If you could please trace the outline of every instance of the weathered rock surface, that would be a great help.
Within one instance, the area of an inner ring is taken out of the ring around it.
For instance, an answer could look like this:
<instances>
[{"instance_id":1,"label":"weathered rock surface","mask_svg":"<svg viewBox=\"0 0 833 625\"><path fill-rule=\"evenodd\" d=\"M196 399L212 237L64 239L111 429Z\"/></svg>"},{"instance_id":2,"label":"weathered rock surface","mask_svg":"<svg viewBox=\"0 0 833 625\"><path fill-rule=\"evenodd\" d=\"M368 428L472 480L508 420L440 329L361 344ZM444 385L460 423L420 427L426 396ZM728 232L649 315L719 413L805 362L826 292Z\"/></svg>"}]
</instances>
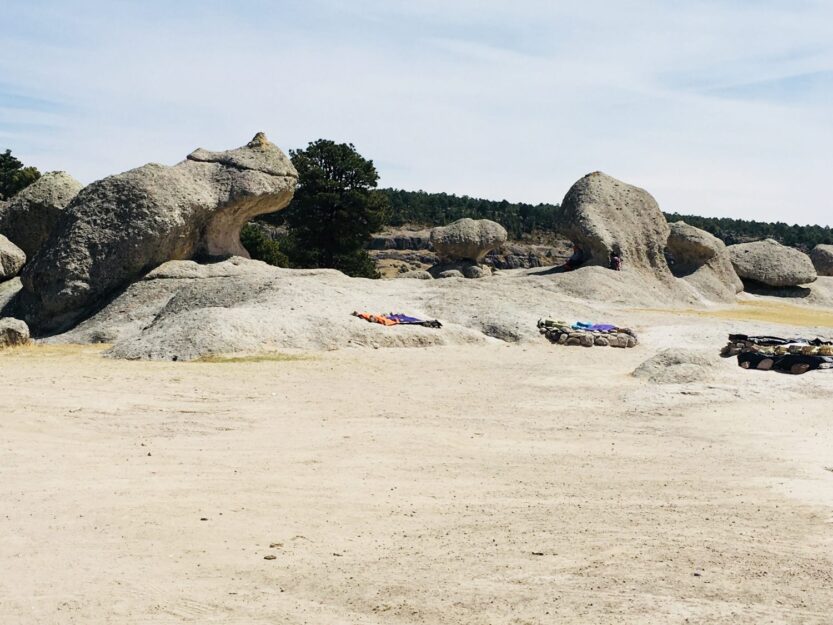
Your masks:
<instances>
[{"instance_id":1,"label":"weathered rock surface","mask_svg":"<svg viewBox=\"0 0 833 625\"><path fill-rule=\"evenodd\" d=\"M457 269L449 269L438 272L437 277L438 279L459 278L463 278L465 277L461 271Z\"/></svg>"},{"instance_id":2,"label":"weathered rock surface","mask_svg":"<svg viewBox=\"0 0 833 625\"><path fill-rule=\"evenodd\" d=\"M632 270L650 272L661 280L670 281L672 276L664 257L664 252L670 228L655 199L645 190L625 183L600 172L594 172L577 181L567 193L555 218L556 229L575 243L585 253L584 264L607 267L612 250L619 253L623 259L625 272Z\"/></svg>"},{"instance_id":3,"label":"weathered rock surface","mask_svg":"<svg viewBox=\"0 0 833 625\"><path fill-rule=\"evenodd\" d=\"M743 291L743 284L733 268L726 246L721 240L707 232L681 221L670 223L670 233L667 244L667 248L673 259L672 274L689 282L708 299L723 301L733 301L737 293Z\"/></svg>"},{"instance_id":4,"label":"weathered rock surface","mask_svg":"<svg viewBox=\"0 0 833 625\"><path fill-rule=\"evenodd\" d=\"M376 234L372 237L368 247L372 250L425 250L430 249L430 230L393 230Z\"/></svg>"},{"instance_id":5,"label":"weathered rock surface","mask_svg":"<svg viewBox=\"0 0 833 625\"><path fill-rule=\"evenodd\" d=\"M833 245L829 245L819 244L810 253L811 260L819 276L833 276Z\"/></svg>"},{"instance_id":6,"label":"weathered rock surface","mask_svg":"<svg viewBox=\"0 0 833 625\"><path fill-rule=\"evenodd\" d=\"M642 363L633 371L632 376L657 384L677 384L709 381L715 378L717 374L717 369L720 365L719 358L712 354L702 351L678 348L663 350Z\"/></svg>"},{"instance_id":7,"label":"weathered rock surface","mask_svg":"<svg viewBox=\"0 0 833 625\"><path fill-rule=\"evenodd\" d=\"M5 318L0 318L0 349L28 344L30 340L29 330L26 324L22 321L14 318L7 317Z\"/></svg>"},{"instance_id":8,"label":"weathered rock surface","mask_svg":"<svg viewBox=\"0 0 833 625\"><path fill-rule=\"evenodd\" d=\"M239 231L251 217L283 209L292 198L298 174L286 155L259 133L247 146L226 152L214 152L198 149L184 161L174 166L151 164L95 182L82 190L70 204L49 239L21 273L23 289L12 305L17 316L21 316L40 334L64 330L104 303L106 299L144 273L169 260L208 257L248 256L239 239Z\"/></svg>"},{"instance_id":9,"label":"weathered rock surface","mask_svg":"<svg viewBox=\"0 0 833 625\"><path fill-rule=\"evenodd\" d=\"M7 280L16 276L25 264L26 260L26 255L21 249L0 233L0 282Z\"/></svg>"},{"instance_id":10,"label":"weathered rock surface","mask_svg":"<svg viewBox=\"0 0 833 625\"><path fill-rule=\"evenodd\" d=\"M188 260L167 262L133 284L101 310L66 334L51 337L48 341L76 343L103 342L113 344L111 355L126 358L187 360L214 353L264 352L285 349L329 349L355 346L384 347L466 344L494 339L516 342L541 342L536 322L544 314L576 319L607 319L627 326L630 320L627 312L611 316L609 306L646 307L672 304L676 291L653 280L645 280L639 273L615 273L595 266L564 274L544 275L523 271L505 272L499 280L367 280L350 278L334 270L294 270L272 267L258 261L236 258L204 266ZM442 330L418 327L385 327L350 316L353 311L398 312L443 322Z\"/></svg>"},{"instance_id":11,"label":"weathered rock surface","mask_svg":"<svg viewBox=\"0 0 833 625\"><path fill-rule=\"evenodd\" d=\"M794 248L784 246L772 239L735 245L727 247L733 265L739 277L772 287L790 287L812 283L817 279L817 273L809 256Z\"/></svg>"},{"instance_id":12,"label":"weathered rock surface","mask_svg":"<svg viewBox=\"0 0 833 625\"><path fill-rule=\"evenodd\" d=\"M441 260L470 260L478 264L482 262L488 252L498 248L506 242L508 236L506 231L501 225L489 220L476 220L468 218L464 218L446 226L434 228L431 232L430 238L433 249Z\"/></svg>"},{"instance_id":13,"label":"weathered rock surface","mask_svg":"<svg viewBox=\"0 0 833 625\"><path fill-rule=\"evenodd\" d=\"M415 271L409 271L398 275L397 279L407 279L430 280L434 278L428 271L420 270Z\"/></svg>"},{"instance_id":14,"label":"weathered rock surface","mask_svg":"<svg viewBox=\"0 0 833 625\"><path fill-rule=\"evenodd\" d=\"M0 207L0 234L4 235L24 251L28 258L32 259L47 240L57 225L63 211L84 186L64 171L46 173L11 199L5 207Z\"/></svg>"}]
</instances>

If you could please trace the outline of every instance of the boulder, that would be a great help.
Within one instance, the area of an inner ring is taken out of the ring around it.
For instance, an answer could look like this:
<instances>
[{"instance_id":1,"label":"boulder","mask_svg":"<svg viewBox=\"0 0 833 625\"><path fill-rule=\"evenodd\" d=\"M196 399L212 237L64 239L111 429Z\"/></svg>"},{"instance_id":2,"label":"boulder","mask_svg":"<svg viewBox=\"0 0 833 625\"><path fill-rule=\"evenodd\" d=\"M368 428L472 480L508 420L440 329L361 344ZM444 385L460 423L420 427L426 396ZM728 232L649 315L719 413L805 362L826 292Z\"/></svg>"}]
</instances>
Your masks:
<instances>
[{"instance_id":1,"label":"boulder","mask_svg":"<svg viewBox=\"0 0 833 625\"><path fill-rule=\"evenodd\" d=\"M833 276L833 245L829 245L819 244L810 253L811 260L819 276Z\"/></svg>"},{"instance_id":2,"label":"boulder","mask_svg":"<svg viewBox=\"0 0 833 625\"><path fill-rule=\"evenodd\" d=\"M735 295L743 290L743 284L733 268L726 246L722 241L709 233L681 221L670 223L670 233L667 244L667 248L673 261L670 268L676 277L684 279L692 284L707 298L722 301L731 301L735 299Z\"/></svg>"},{"instance_id":3,"label":"boulder","mask_svg":"<svg viewBox=\"0 0 833 625\"><path fill-rule=\"evenodd\" d=\"M470 265L465 265L461 271L464 277L470 279L477 279L487 277L492 275L490 268L474 264Z\"/></svg>"},{"instance_id":4,"label":"boulder","mask_svg":"<svg viewBox=\"0 0 833 625\"><path fill-rule=\"evenodd\" d=\"M415 270L413 271L409 271L400 274L395 277L398 279L409 279L428 280L432 280L433 276L427 271L423 270Z\"/></svg>"},{"instance_id":5,"label":"boulder","mask_svg":"<svg viewBox=\"0 0 833 625\"><path fill-rule=\"evenodd\" d=\"M812 283L817 279L817 273L809 256L794 248L784 246L772 239L729 246L728 249L732 263L737 273L741 278L772 287L790 287Z\"/></svg>"},{"instance_id":6,"label":"boulder","mask_svg":"<svg viewBox=\"0 0 833 625\"><path fill-rule=\"evenodd\" d=\"M639 365L631 374L635 377L640 378L656 384L681 384L710 381L716 378L719 361L712 353L690 349L674 348L661 351Z\"/></svg>"},{"instance_id":7,"label":"boulder","mask_svg":"<svg viewBox=\"0 0 833 625\"><path fill-rule=\"evenodd\" d=\"M440 272L436 275L438 279L456 278L465 278L462 272L456 269L449 269Z\"/></svg>"},{"instance_id":8,"label":"boulder","mask_svg":"<svg viewBox=\"0 0 833 625\"><path fill-rule=\"evenodd\" d=\"M0 282L7 280L16 276L25 264L26 260L26 254L17 246L0 233Z\"/></svg>"},{"instance_id":9,"label":"boulder","mask_svg":"<svg viewBox=\"0 0 833 625\"><path fill-rule=\"evenodd\" d=\"M476 220L468 218L464 218L445 226L432 229L430 236L431 243L435 251L441 260L468 260L478 264L482 262L487 253L502 246L506 242L508 235L506 230L498 223L488 220Z\"/></svg>"},{"instance_id":10,"label":"boulder","mask_svg":"<svg viewBox=\"0 0 833 625\"><path fill-rule=\"evenodd\" d=\"M584 254L583 264L608 267L611 252L617 252L622 258L625 271L641 271L649 273L663 280L671 281L672 277L664 256L664 252L670 231L668 223L654 198L645 190L625 183L603 173L594 172L577 181L567 193L555 217L555 226L558 231L575 243Z\"/></svg>"},{"instance_id":11,"label":"boulder","mask_svg":"<svg viewBox=\"0 0 833 625\"><path fill-rule=\"evenodd\" d=\"M30 340L29 330L26 324L22 321L14 318L7 317L5 318L0 318L0 349L27 344Z\"/></svg>"},{"instance_id":12,"label":"boulder","mask_svg":"<svg viewBox=\"0 0 833 625\"><path fill-rule=\"evenodd\" d=\"M167 260L248 256L239 239L240 228L255 216L280 210L291 201L298 174L284 153L259 133L248 145L235 150L214 153L199 148L176 166L151 164L95 182L82 190L70 204L47 242L21 273L23 288L12 305L16 315L24 318L35 332L43 333L60 331L69 327L104 303L121 288Z\"/></svg>"},{"instance_id":13,"label":"boulder","mask_svg":"<svg viewBox=\"0 0 833 625\"><path fill-rule=\"evenodd\" d=\"M55 228L63 211L82 188L82 184L65 172L48 172L13 197L6 207L0 207L0 232L24 251L29 259L33 258Z\"/></svg>"}]
</instances>

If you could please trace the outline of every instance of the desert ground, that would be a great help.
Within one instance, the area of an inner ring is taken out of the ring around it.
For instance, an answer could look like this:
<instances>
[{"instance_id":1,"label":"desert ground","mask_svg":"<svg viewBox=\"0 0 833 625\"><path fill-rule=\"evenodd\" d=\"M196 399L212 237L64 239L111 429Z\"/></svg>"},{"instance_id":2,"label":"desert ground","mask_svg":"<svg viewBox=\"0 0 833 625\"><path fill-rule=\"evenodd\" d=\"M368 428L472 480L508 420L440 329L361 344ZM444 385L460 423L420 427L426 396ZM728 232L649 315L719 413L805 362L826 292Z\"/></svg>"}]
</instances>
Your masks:
<instances>
[{"instance_id":1,"label":"desert ground","mask_svg":"<svg viewBox=\"0 0 833 625\"><path fill-rule=\"evenodd\" d=\"M733 360L719 360L720 337L732 329L788 333L833 332L828 313L806 320L813 328L775 324L763 312L765 300L744 320L743 306L718 314L634 310L619 313L640 332L640 346L626 350L501 343L420 348L305 351L188 363L113 360L102 356L103 346L37 345L0 354L3 391L0 395L0 561L0 621L4 623L222 624L287 623L327 624L748 623L833 623L833 371L797 376L741 370ZM640 362L667 346L699 347L715 355L711 380L659 385L629 375Z\"/></svg>"}]
</instances>

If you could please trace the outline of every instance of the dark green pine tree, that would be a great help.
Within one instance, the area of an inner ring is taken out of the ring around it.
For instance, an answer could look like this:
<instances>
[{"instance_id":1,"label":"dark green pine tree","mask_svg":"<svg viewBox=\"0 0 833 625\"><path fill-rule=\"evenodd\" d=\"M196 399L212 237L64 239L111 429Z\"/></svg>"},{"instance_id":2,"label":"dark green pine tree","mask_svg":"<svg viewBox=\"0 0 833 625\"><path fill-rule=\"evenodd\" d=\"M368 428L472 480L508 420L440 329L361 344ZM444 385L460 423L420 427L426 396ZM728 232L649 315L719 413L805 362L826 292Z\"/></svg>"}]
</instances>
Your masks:
<instances>
[{"instance_id":1,"label":"dark green pine tree","mask_svg":"<svg viewBox=\"0 0 833 625\"><path fill-rule=\"evenodd\" d=\"M0 200L6 200L10 198L20 191L34 182L40 177L40 172L34 167L28 166L24 166L22 162L11 154L11 150L7 149L2 153L0 153Z\"/></svg>"},{"instance_id":2,"label":"dark green pine tree","mask_svg":"<svg viewBox=\"0 0 833 625\"><path fill-rule=\"evenodd\" d=\"M378 277L374 264L364 248L371 235L386 223L388 208L388 198L376 191L379 176L373 162L362 157L352 144L338 144L329 140L321 139L310 144L306 149L290 151L291 159L299 174L299 181L293 201L282 215L289 230L290 246L287 251L293 266L336 268L351 276L366 277Z\"/></svg>"}]
</instances>

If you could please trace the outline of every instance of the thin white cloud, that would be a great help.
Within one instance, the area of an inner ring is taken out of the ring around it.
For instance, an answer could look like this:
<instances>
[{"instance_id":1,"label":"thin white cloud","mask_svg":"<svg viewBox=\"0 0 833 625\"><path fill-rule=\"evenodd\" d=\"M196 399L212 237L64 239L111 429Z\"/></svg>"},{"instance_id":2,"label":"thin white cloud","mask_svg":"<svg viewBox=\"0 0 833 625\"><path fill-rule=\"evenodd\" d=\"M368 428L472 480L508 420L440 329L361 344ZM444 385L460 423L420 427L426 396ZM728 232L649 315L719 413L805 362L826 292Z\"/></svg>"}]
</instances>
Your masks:
<instances>
[{"instance_id":1,"label":"thin white cloud","mask_svg":"<svg viewBox=\"0 0 833 625\"><path fill-rule=\"evenodd\" d=\"M832 164L833 117L829 113L833 85L816 84L812 94L792 93L790 98L745 95L742 85L782 80L791 89L790 77L833 70L833 7L827 2L724 2L701 0L660 5L646 0L566 2L465 0L455 2L370 0L348 3L320 0L278 3L249 0L228 5L214 2L44 2L35 7L21 0L10 0L19 30L0 25L0 136L16 152L45 169L64 168L87 181L149 161L176 162L197 145L220 149L244 143L256 130L266 130L283 148L300 147L320 136L353 143L378 164L384 185L529 201L559 202L572 181L598 168L653 191L665 210L785 221L833 223L827 180ZM4 108L2 93L13 87L17 93L67 105L64 111L22 111Z\"/></svg>"}]
</instances>

